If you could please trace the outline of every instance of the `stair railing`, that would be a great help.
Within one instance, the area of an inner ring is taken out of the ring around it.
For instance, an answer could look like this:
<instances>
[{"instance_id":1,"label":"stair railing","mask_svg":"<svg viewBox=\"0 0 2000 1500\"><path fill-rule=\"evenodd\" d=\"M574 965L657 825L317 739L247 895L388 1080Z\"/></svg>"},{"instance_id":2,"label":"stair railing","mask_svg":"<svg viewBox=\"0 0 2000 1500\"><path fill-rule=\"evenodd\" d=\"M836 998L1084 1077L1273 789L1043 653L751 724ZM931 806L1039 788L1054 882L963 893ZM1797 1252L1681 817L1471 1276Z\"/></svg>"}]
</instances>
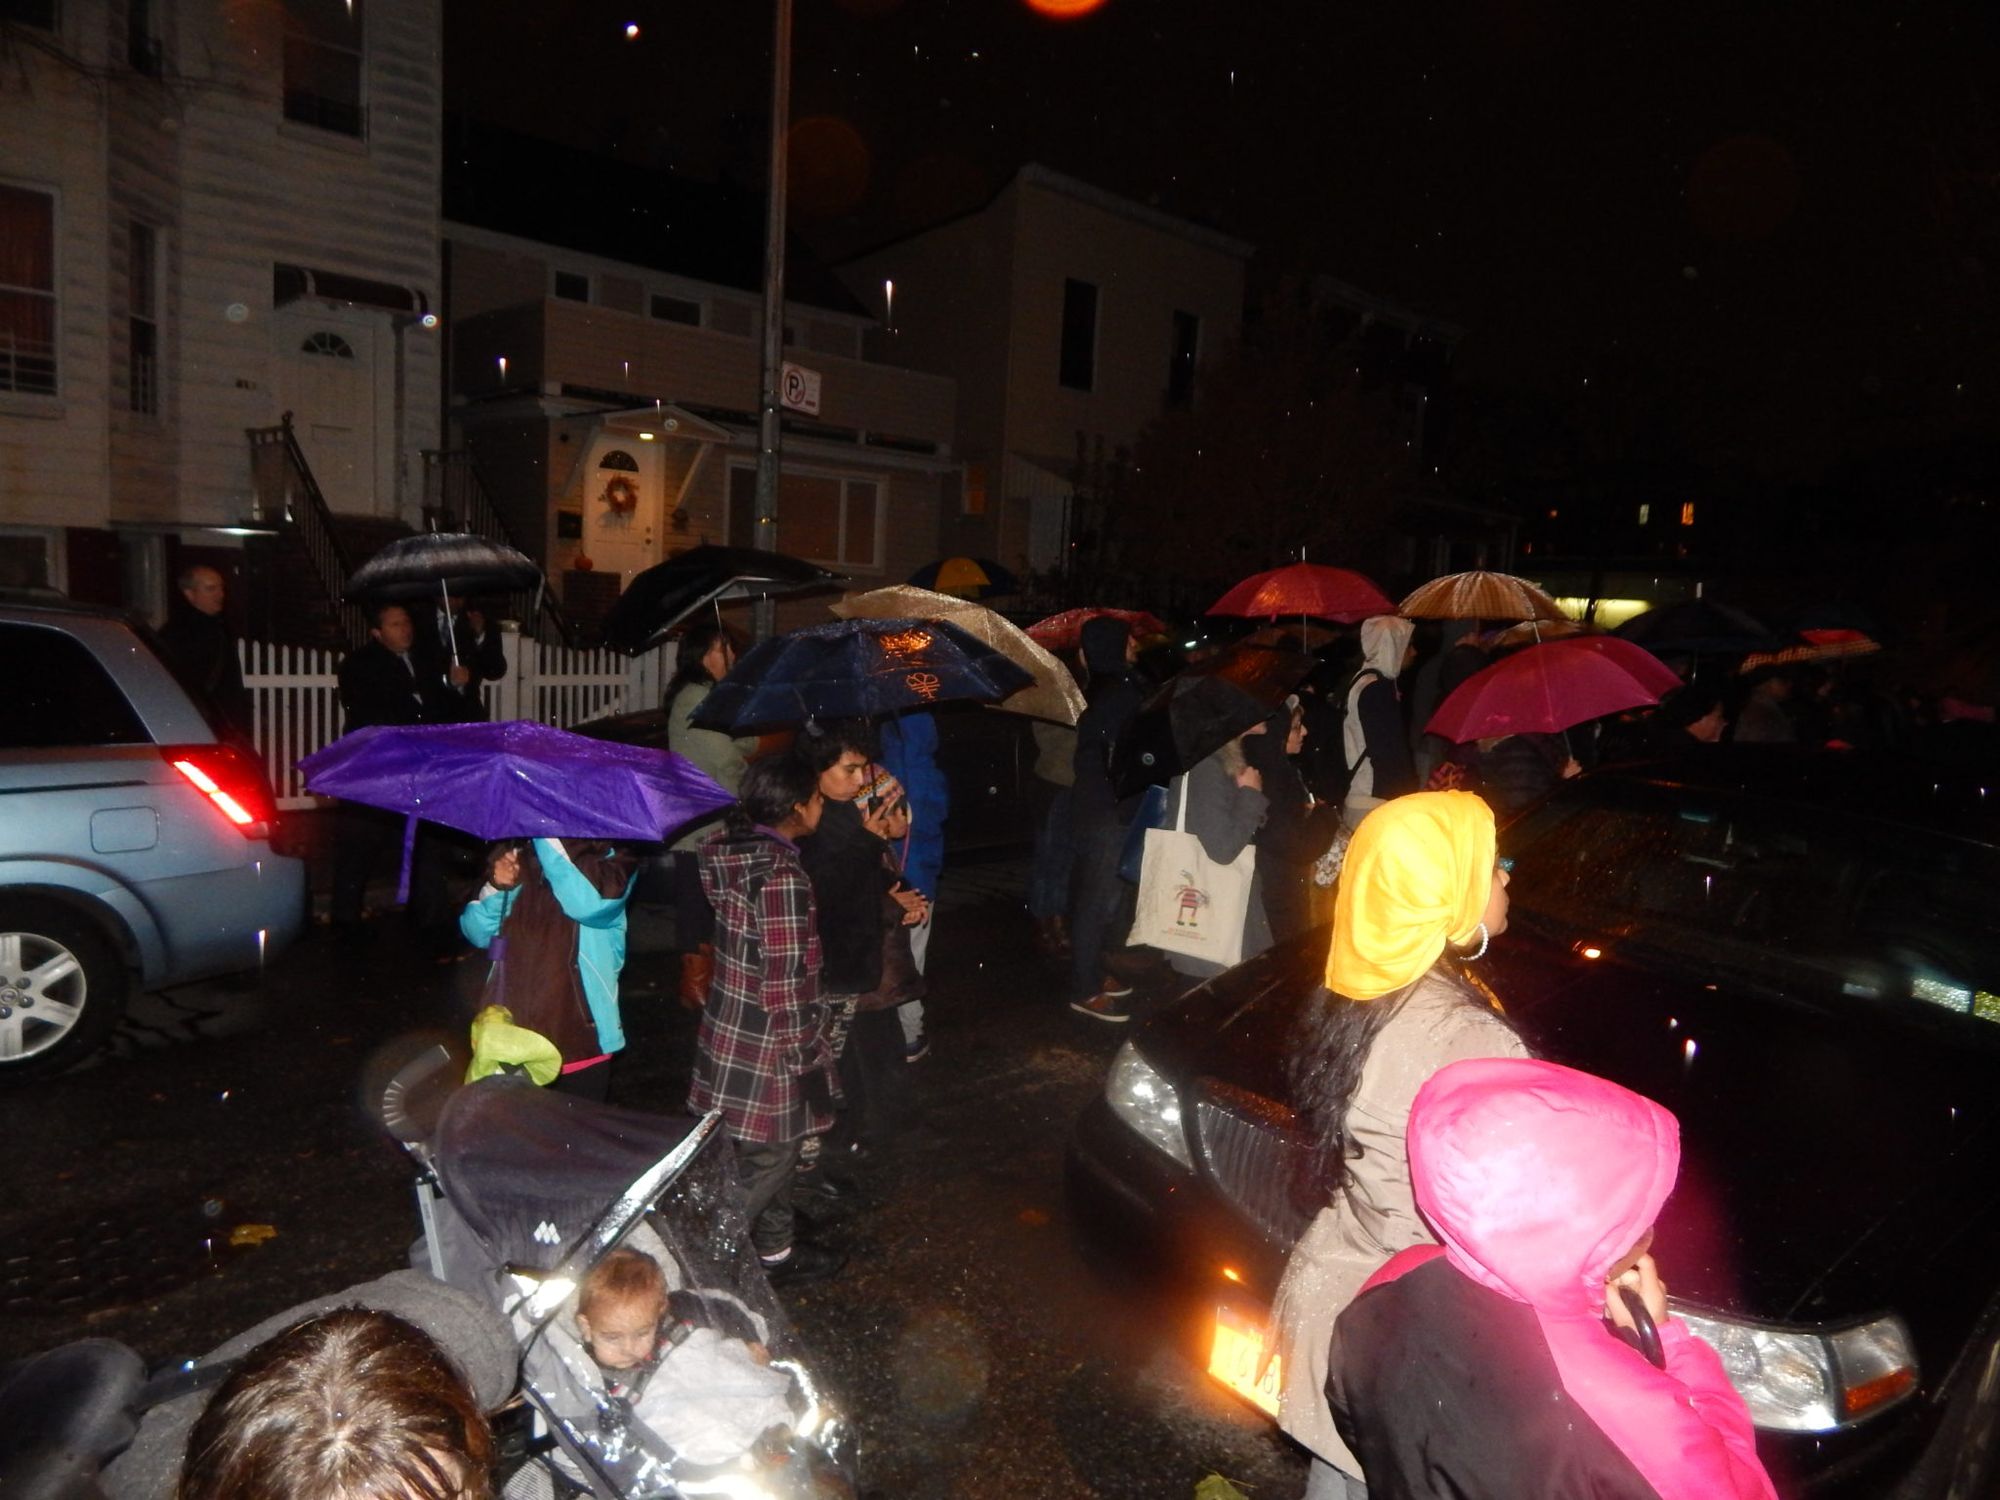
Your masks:
<instances>
[{"instance_id":1,"label":"stair railing","mask_svg":"<svg viewBox=\"0 0 2000 1500\"><path fill-rule=\"evenodd\" d=\"M424 450L426 519L438 530L468 531L532 556L491 499L467 450ZM537 592L512 595L511 608L515 618L523 619L539 605L539 615L531 624L531 632L538 640L553 637L553 644L573 645L573 633L552 591L545 586Z\"/></svg>"},{"instance_id":2,"label":"stair railing","mask_svg":"<svg viewBox=\"0 0 2000 1500\"><path fill-rule=\"evenodd\" d=\"M291 411L285 411L278 426L245 429L251 448L253 478L258 519L287 522L311 562L314 574L351 647L364 642L368 627L364 610L344 600L343 591L353 566L339 539L329 509L295 436Z\"/></svg>"}]
</instances>

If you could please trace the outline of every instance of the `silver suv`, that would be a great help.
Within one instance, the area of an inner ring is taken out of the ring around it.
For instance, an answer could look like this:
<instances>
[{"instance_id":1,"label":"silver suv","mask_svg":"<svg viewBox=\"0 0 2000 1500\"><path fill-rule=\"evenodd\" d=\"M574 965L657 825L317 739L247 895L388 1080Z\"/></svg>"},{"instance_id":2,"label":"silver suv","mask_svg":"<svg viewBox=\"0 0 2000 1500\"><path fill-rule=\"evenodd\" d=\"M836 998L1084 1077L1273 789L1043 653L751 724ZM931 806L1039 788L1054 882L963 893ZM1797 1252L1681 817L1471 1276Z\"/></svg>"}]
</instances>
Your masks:
<instances>
[{"instance_id":1,"label":"silver suv","mask_svg":"<svg viewBox=\"0 0 2000 1500\"><path fill-rule=\"evenodd\" d=\"M257 967L295 939L304 921L304 865L272 851L276 806L261 766L250 750L226 742L141 631L116 614L48 599L0 595L0 1003L0 1083L58 1072L100 1045L114 1026L134 985L154 989Z\"/></svg>"}]
</instances>

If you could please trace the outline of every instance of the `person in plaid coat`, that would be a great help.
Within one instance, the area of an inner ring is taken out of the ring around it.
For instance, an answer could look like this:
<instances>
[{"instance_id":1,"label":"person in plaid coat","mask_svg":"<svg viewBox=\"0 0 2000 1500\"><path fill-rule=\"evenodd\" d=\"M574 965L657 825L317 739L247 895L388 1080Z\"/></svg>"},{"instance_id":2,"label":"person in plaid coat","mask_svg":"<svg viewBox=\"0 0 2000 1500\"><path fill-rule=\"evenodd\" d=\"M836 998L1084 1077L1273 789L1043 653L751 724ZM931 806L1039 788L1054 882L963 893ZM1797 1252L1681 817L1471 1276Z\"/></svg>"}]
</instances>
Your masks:
<instances>
[{"instance_id":1,"label":"person in plaid coat","mask_svg":"<svg viewBox=\"0 0 2000 1500\"><path fill-rule=\"evenodd\" d=\"M845 1257L795 1240L792 1185L802 1140L832 1123L834 1090L825 1008L819 989L821 954L812 890L794 843L817 827L822 803L815 776L803 762L786 754L752 764L724 825L703 840L698 851L700 881L717 914L714 976L697 1037L698 1050L687 1107L696 1112L720 1109L734 1142L752 1226L751 1240L774 1283L833 1274Z\"/></svg>"}]
</instances>

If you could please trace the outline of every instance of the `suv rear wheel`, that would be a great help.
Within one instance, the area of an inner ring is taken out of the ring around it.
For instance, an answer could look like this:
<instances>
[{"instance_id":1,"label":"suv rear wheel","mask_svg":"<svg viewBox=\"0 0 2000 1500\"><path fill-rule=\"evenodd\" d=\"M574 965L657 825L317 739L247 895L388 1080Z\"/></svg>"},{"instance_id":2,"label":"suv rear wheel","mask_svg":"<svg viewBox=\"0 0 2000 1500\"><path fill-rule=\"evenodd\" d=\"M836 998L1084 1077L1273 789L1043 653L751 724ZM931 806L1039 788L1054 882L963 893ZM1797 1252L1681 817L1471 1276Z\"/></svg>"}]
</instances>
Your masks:
<instances>
[{"instance_id":1,"label":"suv rear wheel","mask_svg":"<svg viewBox=\"0 0 2000 1500\"><path fill-rule=\"evenodd\" d=\"M122 1014L130 988L129 974L112 945L88 919L53 902L0 897L0 1082L44 1076L63 1070L101 1044Z\"/></svg>"}]
</instances>

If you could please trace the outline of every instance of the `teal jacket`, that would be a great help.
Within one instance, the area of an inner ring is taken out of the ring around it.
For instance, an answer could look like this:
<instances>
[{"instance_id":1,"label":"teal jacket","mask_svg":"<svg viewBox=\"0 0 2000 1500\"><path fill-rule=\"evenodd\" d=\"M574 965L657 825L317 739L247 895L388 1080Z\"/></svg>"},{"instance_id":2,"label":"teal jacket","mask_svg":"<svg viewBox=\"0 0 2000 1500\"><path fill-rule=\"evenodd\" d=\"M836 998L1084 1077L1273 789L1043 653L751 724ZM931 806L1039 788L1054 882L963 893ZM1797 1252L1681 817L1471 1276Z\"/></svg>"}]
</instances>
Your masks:
<instances>
[{"instance_id":1,"label":"teal jacket","mask_svg":"<svg viewBox=\"0 0 2000 1500\"><path fill-rule=\"evenodd\" d=\"M617 1052L625 1045L618 999L618 981L626 955L626 908L632 886L630 880L616 897L606 897L575 867L559 840L536 838L532 846L562 912L578 924L578 966L583 989L604 1053ZM502 891L489 885L462 910L460 929L471 944L484 950L499 931L519 894L519 888Z\"/></svg>"}]
</instances>

